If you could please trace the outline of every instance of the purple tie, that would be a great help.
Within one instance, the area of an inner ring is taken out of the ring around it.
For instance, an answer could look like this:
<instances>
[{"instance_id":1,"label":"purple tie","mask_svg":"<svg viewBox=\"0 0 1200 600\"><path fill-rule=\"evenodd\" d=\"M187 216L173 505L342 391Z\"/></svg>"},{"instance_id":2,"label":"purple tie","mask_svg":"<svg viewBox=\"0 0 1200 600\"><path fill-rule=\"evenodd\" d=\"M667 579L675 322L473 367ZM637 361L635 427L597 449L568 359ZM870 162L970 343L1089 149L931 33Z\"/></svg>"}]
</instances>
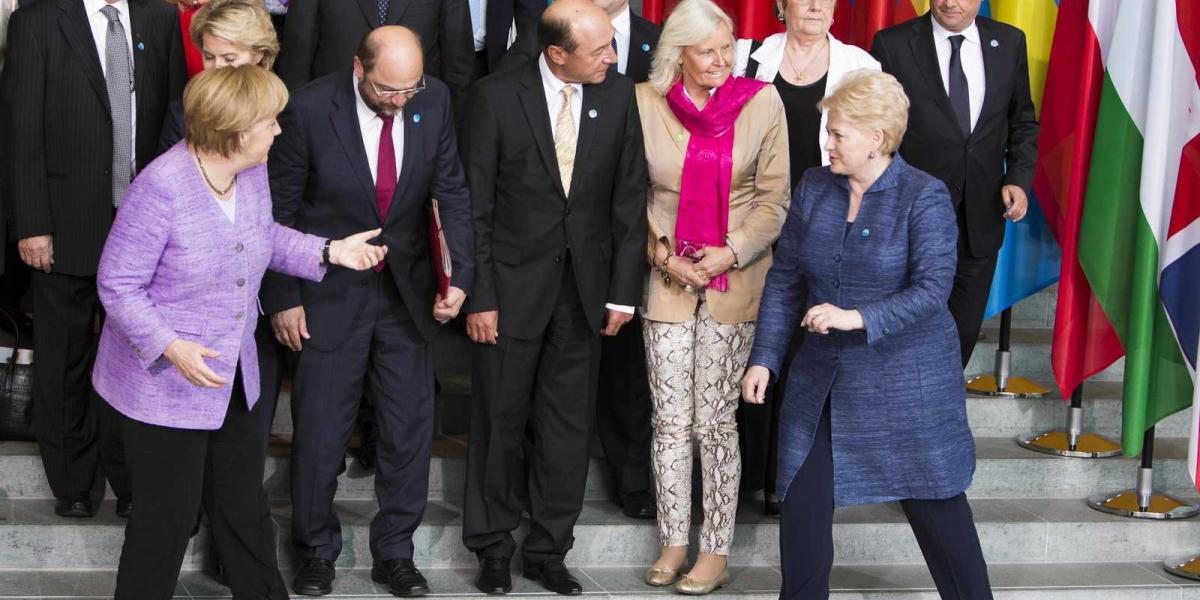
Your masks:
<instances>
[{"instance_id":1,"label":"purple tie","mask_svg":"<svg viewBox=\"0 0 1200 600\"><path fill-rule=\"evenodd\" d=\"M383 123L379 144L375 193L381 224L386 223L387 216L397 184L397 175L395 154L392 131L394 116L378 115ZM375 267L375 271L382 271L386 263L382 261Z\"/></svg>"}]
</instances>

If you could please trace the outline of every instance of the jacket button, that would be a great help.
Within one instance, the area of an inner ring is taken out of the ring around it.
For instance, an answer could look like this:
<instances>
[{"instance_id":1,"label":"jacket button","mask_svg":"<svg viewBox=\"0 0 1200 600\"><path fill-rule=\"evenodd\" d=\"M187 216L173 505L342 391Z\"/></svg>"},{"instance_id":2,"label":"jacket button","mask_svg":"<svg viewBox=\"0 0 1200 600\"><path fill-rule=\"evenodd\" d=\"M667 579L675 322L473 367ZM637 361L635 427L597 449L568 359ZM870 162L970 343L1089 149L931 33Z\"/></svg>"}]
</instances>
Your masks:
<instances>
[{"instance_id":1,"label":"jacket button","mask_svg":"<svg viewBox=\"0 0 1200 600\"><path fill-rule=\"evenodd\" d=\"M246 281L244 278L239 278L236 283L238 287L241 287L245 285Z\"/></svg>"},{"instance_id":2,"label":"jacket button","mask_svg":"<svg viewBox=\"0 0 1200 600\"><path fill-rule=\"evenodd\" d=\"M836 262L840 262L841 260L841 256L840 254L836 254L833 256L833 260Z\"/></svg>"},{"instance_id":3,"label":"jacket button","mask_svg":"<svg viewBox=\"0 0 1200 600\"><path fill-rule=\"evenodd\" d=\"M890 333L890 329L885 327L883 331L884 335L889 335Z\"/></svg>"},{"instance_id":4,"label":"jacket button","mask_svg":"<svg viewBox=\"0 0 1200 600\"><path fill-rule=\"evenodd\" d=\"M557 263L561 263L563 259L562 256L563 255L556 255L554 258L554 262Z\"/></svg>"},{"instance_id":5,"label":"jacket button","mask_svg":"<svg viewBox=\"0 0 1200 600\"><path fill-rule=\"evenodd\" d=\"M563 212L564 217L565 216L569 216L571 213L571 212L570 208L565 208Z\"/></svg>"},{"instance_id":6,"label":"jacket button","mask_svg":"<svg viewBox=\"0 0 1200 600\"><path fill-rule=\"evenodd\" d=\"M833 283L833 287L838 288L840 287L840 279L835 279Z\"/></svg>"},{"instance_id":7,"label":"jacket button","mask_svg":"<svg viewBox=\"0 0 1200 600\"><path fill-rule=\"evenodd\" d=\"M235 315L235 320L242 320L245 316L244 312L240 311Z\"/></svg>"},{"instance_id":8,"label":"jacket button","mask_svg":"<svg viewBox=\"0 0 1200 600\"><path fill-rule=\"evenodd\" d=\"M109 168L104 168L102 171L104 175L111 175L111 172Z\"/></svg>"},{"instance_id":9,"label":"jacket button","mask_svg":"<svg viewBox=\"0 0 1200 600\"><path fill-rule=\"evenodd\" d=\"M244 245L242 242L238 242L235 246L235 251L239 253L243 251L244 249Z\"/></svg>"}]
</instances>

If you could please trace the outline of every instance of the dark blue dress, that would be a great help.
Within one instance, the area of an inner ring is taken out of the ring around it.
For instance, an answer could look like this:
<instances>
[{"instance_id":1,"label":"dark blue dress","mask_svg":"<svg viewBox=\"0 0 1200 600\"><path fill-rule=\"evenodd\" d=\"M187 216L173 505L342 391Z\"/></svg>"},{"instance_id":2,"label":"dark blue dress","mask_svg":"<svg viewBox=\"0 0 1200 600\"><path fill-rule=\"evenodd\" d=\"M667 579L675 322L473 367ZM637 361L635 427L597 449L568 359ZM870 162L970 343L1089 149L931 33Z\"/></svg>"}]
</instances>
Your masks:
<instances>
[{"instance_id":1,"label":"dark blue dress","mask_svg":"<svg viewBox=\"0 0 1200 600\"><path fill-rule=\"evenodd\" d=\"M899 155L867 192L847 235L846 227L850 190L846 176L835 175L826 167L808 170L794 195L759 309L755 343L749 364L768 367L775 378L785 366L790 376L781 413L778 483L781 499L808 454L826 397L830 397L835 505L888 502L903 499L939 499L955 496L970 486L975 464L974 442L968 426L958 338L947 304L956 266L957 227L952 203L943 182L909 165ZM866 331L809 334L790 365L783 365L788 340L808 308L823 303L861 311Z\"/></svg>"}]
</instances>

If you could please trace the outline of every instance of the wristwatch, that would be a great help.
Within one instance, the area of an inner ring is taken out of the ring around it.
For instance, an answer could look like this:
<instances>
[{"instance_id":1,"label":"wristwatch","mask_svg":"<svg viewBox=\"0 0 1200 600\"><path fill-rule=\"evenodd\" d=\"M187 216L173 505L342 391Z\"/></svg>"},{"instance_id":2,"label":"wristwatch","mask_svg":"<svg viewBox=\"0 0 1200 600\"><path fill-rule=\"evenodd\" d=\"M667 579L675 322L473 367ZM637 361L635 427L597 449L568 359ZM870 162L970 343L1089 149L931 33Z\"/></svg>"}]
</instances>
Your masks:
<instances>
[{"instance_id":1,"label":"wristwatch","mask_svg":"<svg viewBox=\"0 0 1200 600\"><path fill-rule=\"evenodd\" d=\"M330 263L330 254L331 240L327 239L324 244L322 249L321 260L322 264L329 265Z\"/></svg>"}]
</instances>

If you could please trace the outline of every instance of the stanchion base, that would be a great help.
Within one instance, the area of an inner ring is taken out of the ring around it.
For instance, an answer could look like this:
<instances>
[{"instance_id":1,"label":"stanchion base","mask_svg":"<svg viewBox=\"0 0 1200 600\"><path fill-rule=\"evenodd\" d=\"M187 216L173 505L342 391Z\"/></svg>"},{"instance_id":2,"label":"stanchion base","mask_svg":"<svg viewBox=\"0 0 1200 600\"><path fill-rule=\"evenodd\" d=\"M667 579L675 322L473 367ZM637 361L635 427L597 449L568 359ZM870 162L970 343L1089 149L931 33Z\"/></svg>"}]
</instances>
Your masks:
<instances>
[{"instance_id":1,"label":"stanchion base","mask_svg":"<svg viewBox=\"0 0 1200 600\"><path fill-rule=\"evenodd\" d=\"M1132 489L1128 489L1112 494L1100 494L1089 497L1088 504L1093 509L1107 513L1130 518L1161 520L1185 519L1196 516L1200 512L1200 508L1187 503L1172 496L1159 492L1154 492L1149 507L1144 512L1139 508L1136 491Z\"/></svg>"},{"instance_id":2,"label":"stanchion base","mask_svg":"<svg viewBox=\"0 0 1200 600\"><path fill-rule=\"evenodd\" d=\"M978 375L967 382L966 389L968 393L982 396L1024 398L1039 398L1048 393L1048 389L1022 377L1010 377L1004 391L998 389L994 374Z\"/></svg>"},{"instance_id":3,"label":"stanchion base","mask_svg":"<svg viewBox=\"0 0 1200 600\"><path fill-rule=\"evenodd\" d=\"M1109 458L1121 455L1121 449L1120 445L1098 434L1090 433L1084 433L1080 435L1075 449L1069 449L1067 432L1059 430L1038 434L1029 433L1017 438L1017 443L1024 448L1041 453L1066 457L1085 458Z\"/></svg>"},{"instance_id":4,"label":"stanchion base","mask_svg":"<svg viewBox=\"0 0 1200 600\"><path fill-rule=\"evenodd\" d=\"M1188 579L1200 581L1200 556L1193 556L1170 559L1163 561L1163 569L1174 575Z\"/></svg>"}]
</instances>

